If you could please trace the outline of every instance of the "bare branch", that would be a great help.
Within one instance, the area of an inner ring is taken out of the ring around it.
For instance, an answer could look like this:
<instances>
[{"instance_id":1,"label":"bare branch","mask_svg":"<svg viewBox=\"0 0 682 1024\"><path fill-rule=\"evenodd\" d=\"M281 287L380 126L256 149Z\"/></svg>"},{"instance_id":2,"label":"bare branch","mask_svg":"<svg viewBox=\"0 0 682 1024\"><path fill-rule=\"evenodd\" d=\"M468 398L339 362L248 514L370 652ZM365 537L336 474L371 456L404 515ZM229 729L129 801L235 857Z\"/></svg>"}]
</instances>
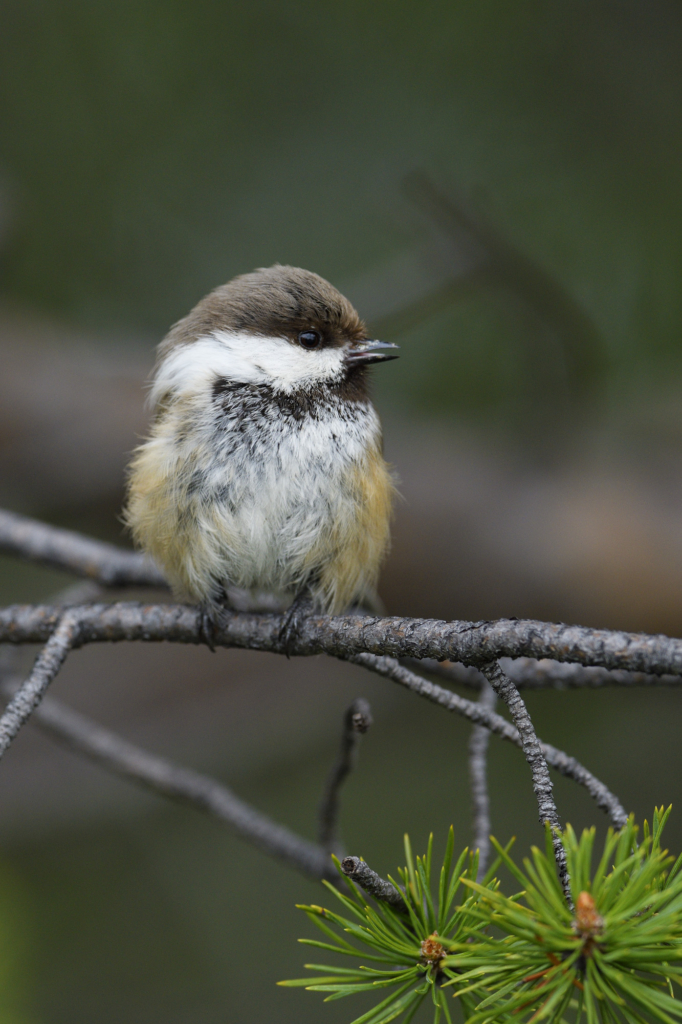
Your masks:
<instances>
[{"instance_id":1,"label":"bare branch","mask_svg":"<svg viewBox=\"0 0 682 1024\"><path fill-rule=\"evenodd\" d=\"M479 657L491 647L541 646L536 634L572 638L562 655L620 662L627 654L635 661L644 661L668 668L682 659L682 642L662 637L599 631L525 621L507 620L479 625L422 620L360 618L352 616L337 618L311 617L303 623L296 649L298 654L328 653L363 665L452 710L520 745L518 734L508 722L399 665L394 658L373 654L372 649L390 648L413 655L416 646L429 658L439 646L443 657L450 657L462 633L466 638L467 656L472 657L471 633L477 634ZM118 603L110 605L90 605L77 609L80 622L78 644L124 640L169 641L187 643L201 643L198 610L185 606ZM238 614L226 616L216 634L216 645L264 650L279 651L280 616ZM47 640L61 612L51 606L13 606L0 611L0 642L25 643ZM573 759L563 753L554 767L585 785L589 778L591 794L620 828L626 816L620 804L605 786L583 768L579 777L572 774ZM544 755L550 758L550 748L545 746Z\"/></svg>"},{"instance_id":2,"label":"bare branch","mask_svg":"<svg viewBox=\"0 0 682 1024\"><path fill-rule=\"evenodd\" d=\"M479 670L473 666L447 660L443 661L437 661L431 658L422 659L407 657L400 658L400 663L409 669L413 669L420 673L427 672L445 680L450 683L463 686L469 689L480 692L482 685L486 682L485 678Z\"/></svg>"},{"instance_id":3,"label":"bare branch","mask_svg":"<svg viewBox=\"0 0 682 1024\"><path fill-rule=\"evenodd\" d=\"M516 731L503 719L413 673L379 651L391 649L397 654L435 656L461 661L467 658L482 661L491 648L522 655L529 646L537 656L546 656L550 647L555 655L622 665L625 659L664 671L682 665L682 642L673 639L514 620L478 624L441 622L437 620L345 617L331 618L312 616L303 622L294 651L302 656L323 652L362 664L459 713L520 745ZM124 640L169 641L187 643L201 643L199 610L185 606L118 603L109 605L89 605L77 609L80 624L78 644ZM280 616L237 614L225 616L216 634L216 645L274 651L279 652ZM54 628L61 610L47 606L14 606L0 611L0 642L24 643L45 641ZM626 816L620 804L602 783L584 770L573 776L573 760L563 754L556 764L557 769L585 784L590 779L589 791L619 827Z\"/></svg>"},{"instance_id":4,"label":"bare branch","mask_svg":"<svg viewBox=\"0 0 682 1024\"><path fill-rule=\"evenodd\" d=\"M565 851L561 838L561 827L557 810L552 793L553 787L543 750L526 707L514 684L502 671L498 663L495 661L482 664L480 668L497 695L507 704L514 722L520 735L523 752L531 769L533 787L538 804L539 816L541 824L548 823L551 829L554 853L561 885L568 903L572 906L569 877Z\"/></svg>"},{"instance_id":5,"label":"bare branch","mask_svg":"<svg viewBox=\"0 0 682 1024\"><path fill-rule=\"evenodd\" d=\"M573 757L550 744L541 741L541 750L548 765L566 777L570 778L585 788L600 808L608 814L615 828L620 829L626 824L628 816L625 810L615 795L598 779Z\"/></svg>"},{"instance_id":6,"label":"bare branch","mask_svg":"<svg viewBox=\"0 0 682 1024\"><path fill-rule=\"evenodd\" d=\"M487 751L491 732L485 726L475 725L472 730L469 746L469 763L470 781L474 811L474 838L473 849L479 849L479 858L477 880L479 881L485 876L490 850L490 834L491 830L489 797L487 782ZM496 700L496 693L487 680L484 680L478 702L482 707L490 711L494 711Z\"/></svg>"},{"instance_id":7,"label":"bare branch","mask_svg":"<svg viewBox=\"0 0 682 1024\"><path fill-rule=\"evenodd\" d=\"M350 856L344 858L341 864L342 872L370 895L376 899L387 904L400 913L407 914L408 910L403 897L398 888L389 881L385 880L369 867L367 863L358 857Z\"/></svg>"},{"instance_id":8,"label":"bare branch","mask_svg":"<svg viewBox=\"0 0 682 1024\"><path fill-rule=\"evenodd\" d=\"M33 714L32 722L71 749L87 757L113 773L157 794L195 807L227 823L244 838L264 852L288 863L304 874L319 879L339 880L328 852L272 820L239 798L228 788L211 778L147 752L52 698L46 698ZM16 688L11 681L4 681L0 687L9 696Z\"/></svg>"},{"instance_id":9,"label":"bare branch","mask_svg":"<svg viewBox=\"0 0 682 1024\"><path fill-rule=\"evenodd\" d=\"M327 851L308 841L270 819L233 794L228 788L211 778L181 767L143 750L54 699L46 698L33 710L33 722L59 742L76 752L87 757L113 773L157 794L192 806L228 823L243 837L268 854L286 862L303 873L316 879L327 878L335 883L338 879ZM93 582L86 581L65 589L55 599L62 607L98 596L99 586ZM1 666L6 677L0 681L0 690L11 698L9 710L20 687L19 678L14 681L6 675L12 666L10 662Z\"/></svg>"},{"instance_id":10,"label":"bare branch","mask_svg":"<svg viewBox=\"0 0 682 1024\"><path fill-rule=\"evenodd\" d=\"M61 607L67 607L78 606L94 602L99 599L102 599L104 590L101 584L94 581L85 579L71 584L54 595L53 599L55 603Z\"/></svg>"},{"instance_id":11,"label":"bare branch","mask_svg":"<svg viewBox=\"0 0 682 1024\"><path fill-rule=\"evenodd\" d=\"M344 659L362 651L382 656L427 658L475 664L504 657L517 658L551 659L659 675L670 674L682 675L682 639L541 622L534 620L503 619L478 623L407 618L348 615L336 617L312 615L303 621L290 653L303 657L323 653ZM202 643L198 608L175 604L145 605L135 602L120 602L107 605L88 605L79 609L81 625L78 645L125 640L163 642ZM283 618L270 614L226 613L215 631L215 645L281 652L279 636ZM14 605L0 610L0 643L42 643L49 638L60 612L53 606Z\"/></svg>"},{"instance_id":12,"label":"bare branch","mask_svg":"<svg viewBox=\"0 0 682 1024\"><path fill-rule=\"evenodd\" d=\"M347 659L394 681L420 696L487 728L493 733L521 748L522 742L519 731L510 723L500 716L484 708L480 703L471 701L437 685L401 665L395 659L363 653ZM615 827L620 828L627 822L627 814L615 795L599 780L573 758L549 744L541 743L542 753L548 764L564 775L584 786L600 808L608 813Z\"/></svg>"},{"instance_id":13,"label":"bare branch","mask_svg":"<svg viewBox=\"0 0 682 1024\"><path fill-rule=\"evenodd\" d=\"M65 611L54 632L38 656L30 674L20 686L0 718L0 759L22 727L39 704L47 688L56 676L77 639L79 626L77 613Z\"/></svg>"},{"instance_id":14,"label":"bare branch","mask_svg":"<svg viewBox=\"0 0 682 1024\"><path fill-rule=\"evenodd\" d=\"M140 586L167 589L165 578L151 561L139 553L125 550L81 535L75 532L55 527L9 511L0 510L0 551L18 555L27 560L55 567L98 582L108 587Z\"/></svg>"},{"instance_id":15,"label":"bare branch","mask_svg":"<svg viewBox=\"0 0 682 1024\"><path fill-rule=\"evenodd\" d=\"M597 667L585 667L580 665L556 662L548 659L536 660L525 658L515 660L503 659L502 668L519 689L539 689L551 687L555 689L567 689L617 687L643 687L660 686L673 687L682 685L682 676L665 674L659 675L641 672L617 670L610 671Z\"/></svg>"},{"instance_id":16,"label":"bare branch","mask_svg":"<svg viewBox=\"0 0 682 1024\"><path fill-rule=\"evenodd\" d=\"M586 667L576 664L562 663L548 659L537 660L523 657L515 660L508 658L501 659L501 667L519 689L567 689L616 687L682 686L682 675L658 675L622 670L611 671L597 667ZM401 662L420 671L425 671L459 685L478 690L481 684L481 673L472 666L447 661L439 662L432 659L419 659L405 658Z\"/></svg>"},{"instance_id":17,"label":"bare branch","mask_svg":"<svg viewBox=\"0 0 682 1024\"><path fill-rule=\"evenodd\" d=\"M344 726L337 758L328 775L319 811L319 843L326 850L341 856L338 833L339 795L341 787L345 779L355 766L360 738L372 726L372 719L370 705L364 698L357 698L349 707L344 716Z\"/></svg>"},{"instance_id":18,"label":"bare branch","mask_svg":"<svg viewBox=\"0 0 682 1024\"><path fill-rule=\"evenodd\" d=\"M616 797L575 759L538 739L517 686L653 685L682 683L682 639L512 619L478 623L349 615L334 618L312 614L302 622L286 653L307 656L320 653L359 664L468 719L476 725L470 747L476 837L482 875L488 854L489 813L485 774L488 730L521 747L531 768L541 821L550 824L561 884L570 904L569 880L548 764L583 785L619 828L628 817ZM162 794L191 803L225 820L256 845L315 877L335 878L328 860L329 849L335 846L340 785L352 768L358 737L371 721L367 702L357 702L348 710L340 754L328 778L320 813L321 846L312 844L260 814L213 780L150 755L54 702L37 707L70 650L91 643L126 641L203 643L201 611L182 605L143 605L139 603L80 604L96 594L80 587L52 606L13 606L0 610L0 644L45 643L29 677L17 690L0 719L0 757L34 710L42 726L110 769ZM6 512L0 512L0 548L30 559L65 568L105 586L165 586L157 569L138 555ZM282 616L226 612L214 631L214 645L284 653L281 643ZM357 858L344 858L344 872L374 896L406 909L401 893ZM477 704L435 684L396 661L417 659L419 667L470 687L488 679ZM515 726L493 712L493 691L508 704ZM498 659L512 659L506 675Z\"/></svg>"},{"instance_id":19,"label":"bare branch","mask_svg":"<svg viewBox=\"0 0 682 1024\"><path fill-rule=\"evenodd\" d=\"M375 641L377 629L416 630L412 644L405 644L406 653L393 649L387 653L421 661L420 668L476 690L480 689L481 675L474 666L477 657L468 657L479 636L486 649L472 653L490 655L490 660L505 656L517 660L502 667L518 688L673 685L682 685L682 643L667 638L507 619L489 623L454 622L449 624L431 620L365 619L361 625L371 624ZM132 586L167 587L166 582L157 568L143 556L6 510L0 510L0 550L69 571L109 587ZM55 624L45 621L34 637L0 635L0 641L8 639L14 642L45 642ZM443 653L445 632L461 634L452 651L461 651L461 660ZM414 656L407 647L434 641L439 649L431 655L421 650ZM197 642L194 636L151 636L147 639L170 639L182 642ZM222 641L225 645L256 646L227 637ZM67 600L72 605L87 595L72 595ZM432 626L442 635L424 636L425 628L432 632ZM301 646L300 654L317 653ZM87 643L104 638L93 636ZM123 635L119 639L140 639ZM266 642L265 649L275 649Z\"/></svg>"}]
</instances>

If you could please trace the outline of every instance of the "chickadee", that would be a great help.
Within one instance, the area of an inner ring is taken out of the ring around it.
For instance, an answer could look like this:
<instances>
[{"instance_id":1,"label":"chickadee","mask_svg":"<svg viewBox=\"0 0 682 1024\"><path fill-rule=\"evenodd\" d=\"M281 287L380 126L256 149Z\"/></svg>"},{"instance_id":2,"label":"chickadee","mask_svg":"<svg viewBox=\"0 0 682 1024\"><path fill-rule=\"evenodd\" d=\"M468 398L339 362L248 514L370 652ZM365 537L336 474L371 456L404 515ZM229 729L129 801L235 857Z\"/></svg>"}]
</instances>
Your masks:
<instances>
[{"instance_id":1,"label":"chickadee","mask_svg":"<svg viewBox=\"0 0 682 1024\"><path fill-rule=\"evenodd\" d=\"M136 451L130 469L126 519L136 541L164 571L177 598L199 604L210 620L215 623L231 589L272 594L284 606L333 614L372 598L381 562L388 548L394 482L382 454L381 424L368 395L367 366L396 358L394 344L368 339L365 327L351 303L320 276L299 268L277 265L238 277L207 295L161 342L149 398L155 415L150 436ZM295 620L290 611L286 629Z\"/></svg>"}]
</instances>

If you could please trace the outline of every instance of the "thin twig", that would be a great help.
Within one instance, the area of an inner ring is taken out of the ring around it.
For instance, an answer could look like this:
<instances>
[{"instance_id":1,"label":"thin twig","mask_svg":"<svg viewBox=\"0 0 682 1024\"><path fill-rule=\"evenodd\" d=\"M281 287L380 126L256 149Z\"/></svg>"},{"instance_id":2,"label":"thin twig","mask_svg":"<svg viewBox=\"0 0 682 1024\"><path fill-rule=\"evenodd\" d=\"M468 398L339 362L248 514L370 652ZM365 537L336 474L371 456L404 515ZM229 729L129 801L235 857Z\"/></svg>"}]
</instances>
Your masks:
<instances>
[{"instance_id":1,"label":"thin twig","mask_svg":"<svg viewBox=\"0 0 682 1024\"><path fill-rule=\"evenodd\" d=\"M65 611L62 616L54 632L38 656L31 672L27 678L20 686L0 718L0 759L22 727L37 707L50 684L57 675L78 637L79 621L77 613L72 611Z\"/></svg>"},{"instance_id":2,"label":"thin twig","mask_svg":"<svg viewBox=\"0 0 682 1024\"><path fill-rule=\"evenodd\" d=\"M533 788L537 799L540 822L549 824L551 830L553 847L560 883L568 903L572 907L570 884L565 850L562 841L560 820L552 792L553 787L543 750L524 702L514 684L503 672L497 661L480 664L481 670L496 693L507 705L521 738L523 752L531 769Z\"/></svg>"},{"instance_id":3,"label":"thin twig","mask_svg":"<svg viewBox=\"0 0 682 1024\"><path fill-rule=\"evenodd\" d=\"M682 675L658 675L622 670L609 670L597 667L586 667L578 664L562 663L548 659L537 660L523 657L514 660L507 658L500 659L502 668L519 690L603 688L612 686L629 688L658 686L673 687L682 686ZM430 659L403 658L401 663L471 689L480 690L481 673L472 666L448 661L440 662Z\"/></svg>"},{"instance_id":4,"label":"thin twig","mask_svg":"<svg viewBox=\"0 0 682 1024\"><path fill-rule=\"evenodd\" d=\"M303 873L316 879L339 880L327 851L292 832L249 805L216 780L147 752L52 698L45 698L33 713L32 722L74 751L89 758L111 772L159 795L188 804L230 824L237 833L264 852L288 863ZM17 689L10 680L0 683L0 689L9 696Z\"/></svg>"},{"instance_id":5,"label":"thin twig","mask_svg":"<svg viewBox=\"0 0 682 1024\"><path fill-rule=\"evenodd\" d=\"M382 656L427 658L475 664L504 657L544 658L646 673L682 675L682 639L527 620L505 619L477 623L409 618L348 615L336 617L312 615L303 621L289 653L300 657L323 653L344 659L362 651ZM96 604L80 607L81 627L78 644L119 641L203 643L198 608L176 604L144 605L137 602L119 602L106 605ZM270 614L225 613L214 633L214 645L280 652L279 638L283 618ZM53 606L13 605L0 610L0 643L39 643L47 641L61 612Z\"/></svg>"},{"instance_id":6,"label":"thin twig","mask_svg":"<svg viewBox=\"0 0 682 1024\"><path fill-rule=\"evenodd\" d=\"M345 779L355 766L360 738L372 726L372 719L370 705L364 698L356 698L345 713L343 730L337 758L331 769L326 781L323 797L319 809L319 830L318 837L320 845L326 850L341 856L338 833L338 822L340 789Z\"/></svg>"},{"instance_id":7,"label":"thin twig","mask_svg":"<svg viewBox=\"0 0 682 1024\"><path fill-rule=\"evenodd\" d=\"M456 662L447 661L437 661L431 658L425 658L421 659L409 657L401 657L400 664L421 673L425 672L443 679L452 684L460 685L472 690L479 692L485 681L485 677L476 667Z\"/></svg>"},{"instance_id":8,"label":"thin twig","mask_svg":"<svg viewBox=\"0 0 682 1024\"><path fill-rule=\"evenodd\" d=\"M158 588L168 588L165 579L158 569L146 556L86 537L73 531L55 527L16 513L0 510L0 551L18 555L27 560L62 569L80 576L92 579L107 587L140 586Z\"/></svg>"},{"instance_id":9,"label":"thin twig","mask_svg":"<svg viewBox=\"0 0 682 1024\"><path fill-rule=\"evenodd\" d=\"M487 781L487 753L490 735L489 729L480 725L474 725L471 733L469 745L469 765L470 781L474 814L474 839L473 848L479 851L477 878L478 882L485 876L490 850L490 834L491 830L489 797ZM483 708L493 712L496 704L496 693L488 681L484 680L478 702Z\"/></svg>"},{"instance_id":10,"label":"thin twig","mask_svg":"<svg viewBox=\"0 0 682 1024\"><path fill-rule=\"evenodd\" d=\"M389 881L382 878L364 861L360 858L355 856L347 856L340 862L343 873L370 895L376 899L387 904L400 913L407 914L408 910L403 896L398 888Z\"/></svg>"},{"instance_id":11,"label":"thin twig","mask_svg":"<svg viewBox=\"0 0 682 1024\"><path fill-rule=\"evenodd\" d=\"M633 671L615 670L609 671L603 668L556 662L548 659L537 660L526 658L520 658L515 660L503 659L501 663L504 671L513 681L518 689L541 689L550 687L558 690L569 689L616 687L630 688L659 686L678 687L682 685L682 676L665 674L661 675Z\"/></svg>"},{"instance_id":12,"label":"thin twig","mask_svg":"<svg viewBox=\"0 0 682 1024\"><path fill-rule=\"evenodd\" d=\"M395 659L364 653L348 658L353 662L394 681L416 694L424 698L487 728L493 733L521 748L522 740L517 728L500 716L482 707L480 703L471 701L443 688L401 665ZM541 742L541 750L548 764L564 775L583 785L599 807L607 813L616 828L620 828L627 822L627 814L615 795L597 778L572 757L549 744Z\"/></svg>"}]
</instances>

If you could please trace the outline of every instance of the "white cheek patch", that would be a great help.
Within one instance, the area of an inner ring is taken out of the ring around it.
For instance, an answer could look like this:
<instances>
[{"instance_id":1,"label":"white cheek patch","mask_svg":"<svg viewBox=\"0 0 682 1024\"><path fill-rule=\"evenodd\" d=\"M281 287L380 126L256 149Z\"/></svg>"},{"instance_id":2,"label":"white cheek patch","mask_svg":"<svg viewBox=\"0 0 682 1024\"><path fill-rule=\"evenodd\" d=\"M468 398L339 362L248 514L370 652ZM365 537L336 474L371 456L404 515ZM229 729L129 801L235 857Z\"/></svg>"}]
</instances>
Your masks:
<instances>
[{"instance_id":1,"label":"white cheek patch","mask_svg":"<svg viewBox=\"0 0 682 1024\"><path fill-rule=\"evenodd\" d=\"M279 391L292 392L303 386L319 383L331 383L343 376L343 350L338 347L307 351L284 338L255 335L246 332L216 331L211 334L171 352L160 366L150 392L149 400L153 407L165 395L173 393L177 396L194 394L212 385L216 377L224 377L239 383L250 383L270 386Z\"/></svg>"}]
</instances>

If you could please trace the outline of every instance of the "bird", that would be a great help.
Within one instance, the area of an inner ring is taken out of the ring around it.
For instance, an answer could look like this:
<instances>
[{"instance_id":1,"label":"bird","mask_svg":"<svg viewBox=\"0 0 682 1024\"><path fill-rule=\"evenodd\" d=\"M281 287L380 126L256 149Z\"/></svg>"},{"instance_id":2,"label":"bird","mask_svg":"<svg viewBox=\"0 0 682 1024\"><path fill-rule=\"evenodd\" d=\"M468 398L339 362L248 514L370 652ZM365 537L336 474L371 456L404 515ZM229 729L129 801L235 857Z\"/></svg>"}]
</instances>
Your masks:
<instances>
[{"instance_id":1,"label":"bird","mask_svg":"<svg viewBox=\"0 0 682 1024\"><path fill-rule=\"evenodd\" d=\"M379 569L388 549L396 482L383 454L381 423L369 395L368 367L397 358L397 344L372 339L354 306L323 277L298 267L277 264L238 276L208 294L161 341L149 391L152 420L149 434L132 456L124 518L135 542L162 568L176 598L200 606L202 637L212 648L213 630L230 604L230 594L268 594L285 612L280 639L287 652L298 636L304 618L313 612L335 615L355 606L374 606Z\"/></svg>"}]
</instances>

